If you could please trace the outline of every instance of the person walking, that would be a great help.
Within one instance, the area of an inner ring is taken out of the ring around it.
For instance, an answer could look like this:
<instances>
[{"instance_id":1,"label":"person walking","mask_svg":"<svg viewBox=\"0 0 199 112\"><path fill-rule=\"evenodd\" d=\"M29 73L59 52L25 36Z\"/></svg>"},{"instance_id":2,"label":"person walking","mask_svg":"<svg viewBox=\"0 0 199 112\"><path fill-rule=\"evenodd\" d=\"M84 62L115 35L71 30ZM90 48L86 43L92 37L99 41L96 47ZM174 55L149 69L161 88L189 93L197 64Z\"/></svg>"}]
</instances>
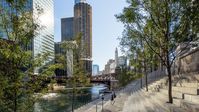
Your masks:
<instances>
[{"instance_id":1,"label":"person walking","mask_svg":"<svg viewBox=\"0 0 199 112\"><path fill-rule=\"evenodd\" d=\"M112 91L111 96L111 103L112 105L116 102L115 101L114 99L116 98L116 95L114 91Z\"/></svg>"}]
</instances>

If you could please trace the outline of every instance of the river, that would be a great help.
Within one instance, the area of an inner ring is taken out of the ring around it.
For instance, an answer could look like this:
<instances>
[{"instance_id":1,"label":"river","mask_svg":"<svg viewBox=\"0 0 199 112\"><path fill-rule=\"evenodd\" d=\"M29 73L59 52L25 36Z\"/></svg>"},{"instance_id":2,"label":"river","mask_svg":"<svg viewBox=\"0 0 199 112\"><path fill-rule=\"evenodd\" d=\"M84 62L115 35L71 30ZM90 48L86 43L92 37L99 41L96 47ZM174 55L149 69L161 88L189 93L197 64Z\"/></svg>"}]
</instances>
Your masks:
<instances>
[{"instance_id":1,"label":"river","mask_svg":"<svg viewBox=\"0 0 199 112\"><path fill-rule=\"evenodd\" d=\"M35 104L35 111L33 112L70 112L72 109L72 100L73 102L74 108L78 108L98 98L99 98L99 91L107 88L103 85L95 85L91 87L79 90L77 94L76 94L74 98L73 97L72 93L64 93L66 94L60 93L50 93L41 100Z\"/></svg>"}]
</instances>

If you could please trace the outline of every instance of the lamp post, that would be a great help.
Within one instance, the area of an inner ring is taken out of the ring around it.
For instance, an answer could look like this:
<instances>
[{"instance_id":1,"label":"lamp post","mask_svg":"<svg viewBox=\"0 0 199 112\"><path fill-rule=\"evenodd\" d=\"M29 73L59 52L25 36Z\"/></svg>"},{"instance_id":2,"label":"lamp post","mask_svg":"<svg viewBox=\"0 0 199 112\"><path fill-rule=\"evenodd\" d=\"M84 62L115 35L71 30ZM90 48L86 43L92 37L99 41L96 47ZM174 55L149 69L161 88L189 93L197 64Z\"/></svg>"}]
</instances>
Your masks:
<instances>
[{"instance_id":1,"label":"lamp post","mask_svg":"<svg viewBox=\"0 0 199 112\"><path fill-rule=\"evenodd\" d=\"M97 103L96 105L96 112L97 112Z\"/></svg>"},{"instance_id":2,"label":"lamp post","mask_svg":"<svg viewBox=\"0 0 199 112\"><path fill-rule=\"evenodd\" d=\"M74 89L73 87L72 94L72 112L74 112L74 96L75 98L74 93Z\"/></svg>"},{"instance_id":3,"label":"lamp post","mask_svg":"<svg viewBox=\"0 0 199 112\"><path fill-rule=\"evenodd\" d=\"M102 112L103 112L103 106L104 94L101 95L102 103Z\"/></svg>"}]
</instances>

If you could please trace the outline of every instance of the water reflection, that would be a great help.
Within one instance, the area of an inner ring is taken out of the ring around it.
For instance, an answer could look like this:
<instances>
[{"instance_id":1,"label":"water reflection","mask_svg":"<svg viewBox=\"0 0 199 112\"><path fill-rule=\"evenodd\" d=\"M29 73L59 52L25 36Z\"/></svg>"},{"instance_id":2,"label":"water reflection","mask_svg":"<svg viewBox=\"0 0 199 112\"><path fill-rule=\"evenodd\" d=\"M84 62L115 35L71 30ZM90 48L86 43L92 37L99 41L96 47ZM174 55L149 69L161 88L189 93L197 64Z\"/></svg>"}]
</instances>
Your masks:
<instances>
[{"instance_id":1,"label":"water reflection","mask_svg":"<svg viewBox=\"0 0 199 112\"><path fill-rule=\"evenodd\" d=\"M41 100L37 103L36 102L35 108L35 112L70 112L72 109L72 103L73 97L72 93L64 93L66 94L61 93L57 93L56 96L52 96L52 97L45 98ZM87 103L91 102L93 100L97 99L99 96L99 91L107 88L103 85L94 85L96 86L92 86L94 87L79 90L77 94L75 95L74 102L74 108L78 108ZM54 93L53 95L55 95Z\"/></svg>"}]
</instances>

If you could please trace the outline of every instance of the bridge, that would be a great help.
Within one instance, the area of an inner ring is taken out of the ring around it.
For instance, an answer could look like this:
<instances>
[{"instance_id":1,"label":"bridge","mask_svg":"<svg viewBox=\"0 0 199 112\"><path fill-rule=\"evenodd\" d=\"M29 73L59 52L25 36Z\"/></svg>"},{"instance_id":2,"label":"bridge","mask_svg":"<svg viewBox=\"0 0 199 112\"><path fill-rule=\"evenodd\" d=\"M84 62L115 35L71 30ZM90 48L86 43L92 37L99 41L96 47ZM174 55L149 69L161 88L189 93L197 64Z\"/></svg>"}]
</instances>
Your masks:
<instances>
[{"instance_id":1,"label":"bridge","mask_svg":"<svg viewBox=\"0 0 199 112\"><path fill-rule=\"evenodd\" d=\"M116 88L117 85L118 87L118 81L116 79L116 75L118 74L114 73L109 73L111 74L105 74L94 76L91 77L90 82L93 83L100 83L108 85L110 90Z\"/></svg>"},{"instance_id":2,"label":"bridge","mask_svg":"<svg viewBox=\"0 0 199 112\"><path fill-rule=\"evenodd\" d=\"M106 82L111 80L115 80L116 74L115 73L111 73L109 74L105 74L93 76L91 78L91 82Z\"/></svg>"},{"instance_id":3,"label":"bridge","mask_svg":"<svg viewBox=\"0 0 199 112\"><path fill-rule=\"evenodd\" d=\"M116 88L118 81L116 79L116 73L109 73L111 74L106 74L94 76L90 77L90 82L93 83L99 83L104 84L108 86L110 90ZM63 76L59 76L45 77L38 77L37 75L33 75L35 76L32 76L32 81L34 82L36 80L42 80L42 84L41 84L43 87L50 83L52 81L50 80L55 80L58 84L62 84L67 82L66 81L71 79L72 77Z\"/></svg>"}]
</instances>

